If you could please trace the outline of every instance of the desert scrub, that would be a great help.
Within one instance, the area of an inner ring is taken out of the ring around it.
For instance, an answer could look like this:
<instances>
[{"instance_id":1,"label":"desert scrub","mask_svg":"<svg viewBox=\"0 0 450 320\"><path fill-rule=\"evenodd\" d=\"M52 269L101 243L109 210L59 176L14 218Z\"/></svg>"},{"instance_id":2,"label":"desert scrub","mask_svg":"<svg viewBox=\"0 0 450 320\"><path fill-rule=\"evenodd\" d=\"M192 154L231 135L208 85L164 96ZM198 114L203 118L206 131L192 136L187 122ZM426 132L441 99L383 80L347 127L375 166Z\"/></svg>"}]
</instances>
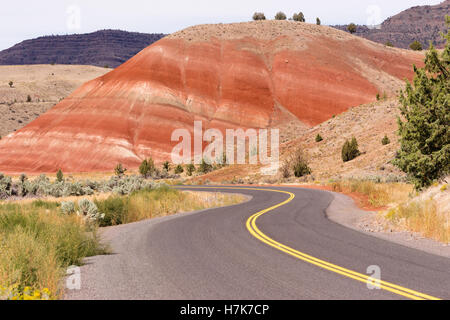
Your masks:
<instances>
[{"instance_id":1,"label":"desert scrub","mask_svg":"<svg viewBox=\"0 0 450 320\"><path fill-rule=\"evenodd\" d=\"M86 222L86 220L76 215L64 215L61 211L60 204L53 202L35 201L30 203L6 203L0 204L0 244L1 248L0 263L0 285L8 290L9 294L18 298L27 298L27 286L30 292L50 292L54 298L60 297L62 293L61 280L69 266L81 264L82 260L86 257L105 253L105 248L101 245L96 233L97 227Z\"/></svg>"},{"instance_id":2,"label":"desert scrub","mask_svg":"<svg viewBox=\"0 0 450 320\"><path fill-rule=\"evenodd\" d=\"M356 192L364 195L368 197L368 200L371 205L377 207L385 206L392 203L399 203L408 199L413 190L413 186L405 183L379 183L368 180L345 180L332 182L330 185L333 191L338 192L347 192L351 193Z\"/></svg>"},{"instance_id":3,"label":"desert scrub","mask_svg":"<svg viewBox=\"0 0 450 320\"><path fill-rule=\"evenodd\" d=\"M127 196L112 195L106 199L94 201L100 212L104 213L104 219L100 221L100 226L108 226L124 224L157 217L165 216L178 213L236 204L244 201L244 196L215 193L197 192L184 192L164 187L153 189L149 189L137 191Z\"/></svg>"},{"instance_id":4,"label":"desert scrub","mask_svg":"<svg viewBox=\"0 0 450 320\"><path fill-rule=\"evenodd\" d=\"M426 200L417 200L402 204L395 208L390 209L385 216L386 219L403 229L405 229L422 234L425 237L434 239L447 244L450 242L450 232L449 215L438 211L436 202L431 199Z\"/></svg>"}]
</instances>

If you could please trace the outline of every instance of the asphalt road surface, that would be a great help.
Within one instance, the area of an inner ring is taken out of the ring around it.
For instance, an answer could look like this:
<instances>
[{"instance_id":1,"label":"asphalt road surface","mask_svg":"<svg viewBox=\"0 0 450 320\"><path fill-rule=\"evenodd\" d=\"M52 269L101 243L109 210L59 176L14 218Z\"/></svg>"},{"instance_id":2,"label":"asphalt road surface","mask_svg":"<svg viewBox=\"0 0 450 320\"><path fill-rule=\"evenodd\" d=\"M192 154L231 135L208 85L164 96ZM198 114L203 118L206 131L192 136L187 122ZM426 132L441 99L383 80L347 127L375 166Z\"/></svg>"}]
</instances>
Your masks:
<instances>
[{"instance_id":1,"label":"asphalt road surface","mask_svg":"<svg viewBox=\"0 0 450 320\"><path fill-rule=\"evenodd\" d=\"M89 258L81 270L82 288L78 290L67 292L67 299L213 299L252 299L290 299L417 299L450 298L450 259L426 253L396 244L344 227L329 220L325 212L334 198L333 194L325 191L295 188L207 187L185 187L184 190L215 191L245 194L253 197L250 201L236 206L221 208L151 220L112 228L105 231L105 238L110 241L114 255Z\"/></svg>"}]
</instances>

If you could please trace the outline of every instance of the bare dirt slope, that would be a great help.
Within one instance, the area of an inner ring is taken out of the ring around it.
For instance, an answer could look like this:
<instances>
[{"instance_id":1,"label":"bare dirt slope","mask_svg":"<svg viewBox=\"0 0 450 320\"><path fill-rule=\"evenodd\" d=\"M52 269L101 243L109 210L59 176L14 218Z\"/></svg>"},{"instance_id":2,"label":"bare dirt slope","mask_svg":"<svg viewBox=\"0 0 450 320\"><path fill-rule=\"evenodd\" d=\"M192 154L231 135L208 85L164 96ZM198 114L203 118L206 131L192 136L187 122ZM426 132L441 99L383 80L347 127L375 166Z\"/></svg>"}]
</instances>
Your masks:
<instances>
[{"instance_id":1,"label":"bare dirt slope","mask_svg":"<svg viewBox=\"0 0 450 320\"><path fill-rule=\"evenodd\" d=\"M130 168L136 168L145 157L151 156L158 161L168 160L176 142L171 142L171 134L175 129L186 128L192 132L194 120L202 120L204 128L257 128L276 127L291 123L307 126L315 126L355 106L373 101L377 93L391 93L402 84L400 79L412 76L412 64L422 64L423 54L386 47L329 27L286 21L265 21L244 23L195 26L171 35L150 46L124 64L104 76L89 82L31 124L0 142L0 170L6 172L51 172L61 168L67 172L94 171L108 171L120 162Z\"/></svg>"},{"instance_id":2,"label":"bare dirt slope","mask_svg":"<svg viewBox=\"0 0 450 320\"><path fill-rule=\"evenodd\" d=\"M286 135L290 137L297 136L292 140L281 145L282 162L290 152L298 148L302 148L307 156L313 174L306 178L313 181L320 181L325 182L329 179L352 178L369 178L380 179L384 181L392 181L401 180L406 176L401 171L390 163L399 147L397 132L397 119L399 115L398 102L394 97L388 100L376 102L355 107L321 124L299 132L294 128L286 128ZM237 181L259 183L263 182L274 183L279 182L281 177L266 177L260 175L260 166L231 166L198 178L202 180L209 180L213 182L228 182ZM344 141L353 137L357 138L362 155L352 161L344 163L341 157L341 151ZM392 143L382 146L382 139L386 134ZM325 139L320 142L314 141L318 133ZM293 178L292 182L303 182L302 179Z\"/></svg>"},{"instance_id":3,"label":"bare dirt slope","mask_svg":"<svg viewBox=\"0 0 450 320\"><path fill-rule=\"evenodd\" d=\"M94 79L110 71L110 69L86 66L44 65L34 65L32 66L0 66L0 136L4 136L20 129L32 121L55 105L87 81ZM32 102L26 102L29 95ZM13 82L13 86L8 85L11 80Z\"/></svg>"}]
</instances>

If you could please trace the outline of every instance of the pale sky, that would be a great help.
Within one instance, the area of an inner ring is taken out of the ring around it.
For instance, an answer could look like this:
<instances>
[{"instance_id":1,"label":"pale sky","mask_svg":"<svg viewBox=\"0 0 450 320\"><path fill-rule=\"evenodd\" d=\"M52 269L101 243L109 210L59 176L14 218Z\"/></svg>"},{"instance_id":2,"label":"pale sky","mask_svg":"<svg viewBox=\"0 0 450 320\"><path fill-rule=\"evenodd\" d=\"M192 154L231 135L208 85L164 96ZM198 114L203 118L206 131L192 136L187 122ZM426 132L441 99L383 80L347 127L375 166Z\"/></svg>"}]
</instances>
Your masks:
<instances>
[{"instance_id":1,"label":"pale sky","mask_svg":"<svg viewBox=\"0 0 450 320\"><path fill-rule=\"evenodd\" d=\"M45 35L83 33L92 32L101 29L117 29L149 33L171 33L192 25L208 23L223 23L249 21L255 11L264 12L267 18L273 18L276 12L283 11L290 17L295 12L301 11L305 14L307 22L315 22L316 17L320 18L323 24L329 25L353 23L362 24L378 24L387 18L413 6L438 4L444 0L312 0L308 1L296 0L223 0L219 1L209 0L166 0L162 1L144 0L43 0L36 1L28 0L15 0L9 1L3 0L0 9L0 51L24 40Z\"/></svg>"}]
</instances>

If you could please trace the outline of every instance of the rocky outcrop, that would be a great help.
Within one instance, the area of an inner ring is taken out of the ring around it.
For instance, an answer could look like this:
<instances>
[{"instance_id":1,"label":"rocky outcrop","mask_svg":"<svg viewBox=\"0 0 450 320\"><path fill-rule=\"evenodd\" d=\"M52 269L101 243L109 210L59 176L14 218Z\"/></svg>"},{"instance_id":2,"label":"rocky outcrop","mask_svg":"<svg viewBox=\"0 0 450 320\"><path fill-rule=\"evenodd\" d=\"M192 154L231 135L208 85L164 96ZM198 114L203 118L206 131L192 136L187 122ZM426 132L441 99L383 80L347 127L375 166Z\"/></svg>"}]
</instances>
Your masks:
<instances>
[{"instance_id":1,"label":"rocky outcrop","mask_svg":"<svg viewBox=\"0 0 450 320\"><path fill-rule=\"evenodd\" d=\"M42 64L60 64L106 66L114 68L128 60L143 49L164 37L164 34L148 34L127 32L118 30L103 30L92 33L57 36L47 36L24 41L10 48L0 52L0 65L19 65Z\"/></svg>"},{"instance_id":2,"label":"rocky outcrop","mask_svg":"<svg viewBox=\"0 0 450 320\"><path fill-rule=\"evenodd\" d=\"M192 132L195 119L203 121L204 128L272 128L289 121L301 122L309 126L316 125L354 106L373 101L377 93L394 91L404 77L412 78L412 64L421 65L423 54L383 46L329 27L284 21L262 21L227 25L208 25L193 27L171 35L150 46L113 71L84 85L52 109L24 128L0 140L0 171L11 173L30 172L53 172L61 168L64 172L111 171L118 162L135 169L145 157L151 156L158 161L170 159L170 153L176 142L171 142L171 134L176 129L185 128Z\"/></svg>"},{"instance_id":3,"label":"rocky outcrop","mask_svg":"<svg viewBox=\"0 0 450 320\"><path fill-rule=\"evenodd\" d=\"M441 33L446 31L445 16L450 14L450 0L446 0L440 4L433 6L417 6L406 10L388 19L382 23L379 29L375 28L370 28L366 26L358 26L355 35L383 44L390 42L396 47L403 48L408 48L413 41L419 41L422 45L424 49L428 48L430 41L439 48L445 47L445 39L442 38ZM348 26L335 26L336 28L346 31Z\"/></svg>"}]
</instances>

